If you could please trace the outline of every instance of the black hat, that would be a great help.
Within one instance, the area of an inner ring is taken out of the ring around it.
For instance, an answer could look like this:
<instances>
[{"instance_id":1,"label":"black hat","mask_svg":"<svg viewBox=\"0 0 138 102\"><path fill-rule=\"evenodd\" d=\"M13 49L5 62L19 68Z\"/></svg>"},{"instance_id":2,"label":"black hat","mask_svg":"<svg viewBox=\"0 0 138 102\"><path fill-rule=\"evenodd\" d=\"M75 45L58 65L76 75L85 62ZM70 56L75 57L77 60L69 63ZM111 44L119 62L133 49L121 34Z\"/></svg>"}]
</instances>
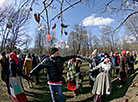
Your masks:
<instances>
[{"instance_id":1,"label":"black hat","mask_svg":"<svg viewBox=\"0 0 138 102\"><path fill-rule=\"evenodd\" d=\"M51 48L49 52L50 54L51 55L58 51L59 51L59 49L55 47L54 47L52 48Z\"/></svg>"}]
</instances>

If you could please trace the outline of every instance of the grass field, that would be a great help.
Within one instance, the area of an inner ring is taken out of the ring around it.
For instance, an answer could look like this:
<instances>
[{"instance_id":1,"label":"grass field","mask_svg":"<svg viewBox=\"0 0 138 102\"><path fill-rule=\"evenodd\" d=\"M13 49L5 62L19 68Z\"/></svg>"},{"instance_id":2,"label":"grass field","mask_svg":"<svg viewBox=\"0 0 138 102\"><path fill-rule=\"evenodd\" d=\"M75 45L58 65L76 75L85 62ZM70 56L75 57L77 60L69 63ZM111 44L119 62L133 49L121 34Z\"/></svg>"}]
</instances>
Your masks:
<instances>
[{"instance_id":1,"label":"grass field","mask_svg":"<svg viewBox=\"0 0 138 102\"><path fill-rule=\"evenodd\" d=\"M29 101L30 102L51 102L51 97L48 85L47 86L47 82L46 73L43 73L43 71L41 71L40 76L40 83L37 85L34 84L34 87L30 89L27 85L27 81L23 79L22 81L23 81L25 92ZM116 79L112 79L112 91L111 95L105 98L104 101L105 102L120 102L116 100L125 96L128 90L128 89L132 84L134 80L132 80L136 77L137 73L137 69L138 65L135 65L135 69L134 73L130 76L129 75L128 80L124 87L121 89L117 88L118 84L119 86L119 81ZM89 83L88 76L86 76L84 77L83 86L83 93L76 97L73 96L72 92L67 90L66 85L67 84L63 85L63 93L66 99L66 102L91 102L93 100L93 96L94 95L90 94L90 87ZM6 87L4 82L0 79L0 102L12 102L11 99L12 98L8 95ZM81 67L81 72L85 72L86 71L89 69L88 63L84 61ZM64 74L63 75L65 78L66 80L66 70L64 70ZM58 99L58 94L57 97ZM131 92L130 93L131 95Z\"/></svg>"}]
</instances>

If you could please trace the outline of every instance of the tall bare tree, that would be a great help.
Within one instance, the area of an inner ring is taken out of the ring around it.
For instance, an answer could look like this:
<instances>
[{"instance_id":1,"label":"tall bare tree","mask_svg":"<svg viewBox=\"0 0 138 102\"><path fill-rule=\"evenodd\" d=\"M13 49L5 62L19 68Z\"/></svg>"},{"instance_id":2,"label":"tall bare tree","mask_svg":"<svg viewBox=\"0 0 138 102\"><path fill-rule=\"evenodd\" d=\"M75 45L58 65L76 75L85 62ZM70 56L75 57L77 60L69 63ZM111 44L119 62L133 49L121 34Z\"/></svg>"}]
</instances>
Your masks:
<instances>
[{"instance_id":1,"label":"tall bare tree","mask_svg":"<svg viewBox=\"0 0 138 102\"><path fill-rule=\"evenodd\" d=\"M103 27L102 27L101 31L102 33L101 40L105 50L105 48L110 48L107 50L114 52L117 45L116 41L117 43L117 34L113 32L113 28L110 26L105 26Z\"/></svg>"},{"instance_id":2,"label":"tall bare tree","mask_svg":"<svg viewBox=\"0 0 138 102\"><path fill-rule=\"evenodd\" d=\"M131 37L136 38L134 39L138 40L138 28L137 30L138 26L138 22L137 24L138 18L138 16L136 15L131 17L130 17L128 21L125 23L126 33Z\"/></svg>"},{"instance_id":3,"label":"tall bare tree","mask_svg":"<svg viewBox=\"0 0 138 102\"><path fill-rule=\"evenodd\" d=\"M88 42L87 36L88 38L87 33L86 29L82 26L80 25L79 25L75 25L74 31L73 31L69 34L68 41L69 49L73 51L74 54L78 54L80 50L88 45L88 44L87 40Z\"/></svg>"},{"instance_id":4,"label":"tall bare tree","mask_svg":"<svg viewBox=\"0 0 138 102\"><path fill-rule=\"evenodd\" d=\"M29 36L27 33L27 30L29 22L27 21L30 19L25 19L28 17L26 13L28 12L24 9L24 8L17 13L19 14L16 14L16 7L15 7L11 5L9 6L8 4L8 7L6 7L2 10L6 12L5 14L2 14L2 18L3 16L0 27L1 33L1 51L7 47L5 46L9 46L9 47L12 51L16 46L20 46L20 47L25 44L26 44L26 40L23 40L24 37Z\"/></svg>"},{"instance_id":5,"label":"tall bare tree","mask_svg":"<svg viewBox=\"0 0 138 102\"><path fill-rule=\"evenodd\" d=\"M133 43L134 46L135 44L135 50L138 50L136 49L138 46L138 28L137 30L138 26L138 22L137 24L138 18L138 16L136 15L131 17L130 17L126 23L125 24L126 36L128 36L128 40L132 43Z\"/></svg>"}]
</instances>

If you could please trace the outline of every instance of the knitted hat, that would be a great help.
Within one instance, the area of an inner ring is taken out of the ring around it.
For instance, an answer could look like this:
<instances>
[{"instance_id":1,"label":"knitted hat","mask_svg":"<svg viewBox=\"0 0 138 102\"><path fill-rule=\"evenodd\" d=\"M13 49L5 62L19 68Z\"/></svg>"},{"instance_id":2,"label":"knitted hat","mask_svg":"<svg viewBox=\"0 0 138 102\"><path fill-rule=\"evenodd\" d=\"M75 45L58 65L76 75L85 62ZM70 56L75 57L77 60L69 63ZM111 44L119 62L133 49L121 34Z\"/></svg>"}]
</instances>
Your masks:
<instances>
[{"instance_id":1,"label":"knitted hat","mask_svg":"<svg viewBox=\"0 0 138 102\"><path fill-rule=\"evenodd\" d=\"M52 48L51 48L49 52L50 54L51 55L58 51L59 51L59 49L55 47L54 47Z\"/></svg>"}]
</instances>

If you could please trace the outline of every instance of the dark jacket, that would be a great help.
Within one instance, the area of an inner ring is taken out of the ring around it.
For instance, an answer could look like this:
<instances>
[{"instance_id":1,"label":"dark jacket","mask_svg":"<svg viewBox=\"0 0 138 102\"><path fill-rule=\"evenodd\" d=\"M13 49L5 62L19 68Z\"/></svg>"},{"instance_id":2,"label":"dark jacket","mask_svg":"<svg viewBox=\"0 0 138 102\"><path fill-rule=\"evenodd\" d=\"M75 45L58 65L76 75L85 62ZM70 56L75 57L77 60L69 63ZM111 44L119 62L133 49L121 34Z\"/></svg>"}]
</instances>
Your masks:
<instances>
[{"instance_id":1,"label":"dark jacket","mask_svg":"<svg viewBox=\"0 0 138 102\"><path fill-rule=\"evenodd\" d=\"M115 56L115 66L119 66L120 64L120 57L119 56Z\"/></svg>"},{"instance_id":2,"label":"dark jacket","mask_svg":"<svg viewBox=\"0 0 138 102\"><path fill-rule=\"evenodd\" d=\"M32 64L33 68L37 66L37 61L35 56L32 56Z\"/></svg>"},{"instance_id":3,"label":"dark jacket","mask_svg":"<svg viewBox=\"0 0 138 102\"><path fill-rule=\"evenodd\" d=\"M32 75L39 72L41 69L46 68L47 68L48 76L48 80L52 82L58 82L62 81L62 72L64 69L63 65L65 61L69 60L73 58L75 58L78 56L76 55L69 55L71 56L67 56L63 57L59 56L47 58L44 59L43 62L39 63L30 73L30 75Z\"/></svg>"},{"instance_id":4,"label":"dark jacket","mask_svg":"<svg viewBox=\"0 0 138 102\"><path fill-rule=\"evenodd\" d=\"M17 66L13 60L10 60L10 69L9 67L10 71L10 77L16 77L16 75L17 75L21 76L27 80L29 80L29 77L27 75L23 74L21 70L20 69L19 63Z\"/></svg>"},{"instance_id":5,"label":"dark jacket","mask_svg":"<svg viewBox=\"0 0 138 102\"><path fill-rule=\"evenodd\" d=\"M7 57L3 57L0 59L1 67L2 67L1 76L2 80L4 81L8 80L9 76L9 59Z\"/></svg>"},{"instance_id":6,"label":"dark jacket","mask_svg":"<svg viewBox=\"0 0 138 102\"><path fill-rule=\"evenodd\" d=\"M123 78L127 76L128 72L128 58L126 56L122 56L121 58L120 65L119 77Z\"/></svg>"}]
</instances>

